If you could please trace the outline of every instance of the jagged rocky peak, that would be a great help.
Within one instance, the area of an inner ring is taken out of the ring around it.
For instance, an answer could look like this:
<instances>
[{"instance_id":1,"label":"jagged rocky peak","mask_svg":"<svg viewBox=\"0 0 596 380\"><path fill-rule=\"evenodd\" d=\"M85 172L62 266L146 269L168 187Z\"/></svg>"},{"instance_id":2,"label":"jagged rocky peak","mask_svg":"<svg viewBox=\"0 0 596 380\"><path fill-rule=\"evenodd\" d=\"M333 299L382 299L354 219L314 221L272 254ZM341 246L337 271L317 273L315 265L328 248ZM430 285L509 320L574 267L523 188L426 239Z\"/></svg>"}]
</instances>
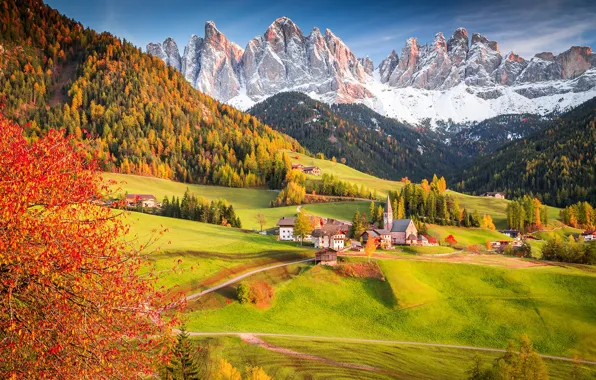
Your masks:
<instances>
[{"instance_id":1,"label":"jagged rocky peak","mask_svg":"<svg viewBox=\"0 0 596 380\"><path fill-rule=\"evenodd\" d=\"M494 78L492 75L501 63L502 57L498 49L497 43L493 41L489 41L486 37L478 33L473 33L472 38L472 43L468 52L465 74L465 81L467 85L484 86L494 84Z\"/></svg>"},{"instance_id":2,"label":"jagged rocky peak","mask_svg":"<svg viewBox=\"0 0 596 380\"><path fill-rule=\"evenodd\" d=\"M535 57L545 61L554 61L554 56L552 52L541 52L543 53L539 53L535 54Z\"/></svg>"},{"instance_id":3,"label":"jagged rocky peak","mask_svg":"<svg viewBox=\"0 0 596 380\"><path fill-rule=\"evenodd\" d=\"M305 40L301 30L288 17L282 17L277 19L270 25L262 36L258 36L249 42L242 58L244 73L246 80L247 93L250 97L257 98L273 94L285 88L303 84L308 80L307 59Z\"/></svg>"},{"instance_id":4,"label":"jagged rocky peak","mask_svg":"<svg viewBox=\"0 0 596 380\"><path fill-rule=\"evenodd\" d=\"M239 72L240 61L244 50L234 43L230 42L224 34L219 31L213 21L208 21L205 25L205 36L200 54L200 70L195 85L196 88L220 100L227 100L239 94L240 86L240 70Z\"/></svg>"},{"instance_id":5,"label":"jagged rocky peak","mask_svg":"<svg viewBox=\"0 0 596 380\"><path fill-rule=\"evenodd\" d=\"M469 39L467 30L464 28L458 28L449 39L447 42L447 49L451 60L453 64L457 66L466 60L469 48Z\"/></svg>"},{"instance_id":6,"label":"jagged rocky peak","mask_svg":"<svg viewBox=\"0 0 596 380\"><path fill-rule=\"evenodd\" d=\"M165 61L166 59L165 51L164 51L161 43L148 43L146 46L146 52Z\"/></svg>"},{"instance_id":7,"label":"jagged rocky peak","mask_svg":"<svg viewBox=\"0 0 596 380\"><path fill-rule=\"evenodd\" d=\"M419 53L419 58L417 63L416 70L412 77L410 85L416 88L433 89L437 89L441 87L450 73L452 68L452 64L447 49L447 44L443 33L437 33L432 44L421 47Z\"/></svg>"},{"instance_id":8,"label":"jagged rocky peak","mask_svg":"<svg viewBox=\"0 0 596 380\"><path fill-rule=\"evenodd\" d=\"M190 82L192 86L196 86L196 80L201 67L201 57L203 49L204 39L194 34L192 34L187 45L186 45L182 59L182 64L181 71L184 76L186 80Z\"/></svg>"},{"instance_id":9,"label":"jagged rocky peak","mask_svg":"<svg viewBox=\"0 0 596 380\"><path fill-rule=\"evenodd\" d=\"M386 83L397 66L399 62L399 58L395 50L394 49L380 64L378 68L381 83Z\"/></svg>"},{"instance_id":10,"label":"jagged rocky peak","mask_svg":"<svg viewBox=\"0 0 596 380\"><path fill-rule=\"evenodd\" d=\"M176 43L172 38L168 37L163 43L163 49L166 55L167 59L165 60L167 64L177 69L177 70L181 70L181 58L180 53L178 47Z\"/></svg>"},{"instance_id":11,"label":"jagged rocky peak","mask_svg":"<svg viewBox=\"0 0 596 380\"><path fill-rule=\"evenodd\" d=\"M526 60L513 52L509 52L506 56L502 61L500 65L495 72L495 82L501 85L512 85L520 74L521 74L528 64Z\"/></svg>"},{"instance_id":12,"label":"jagged rocky peak","mask_svg":"<svg viewBox=\"0 0 596 380\"><path fill-rule=\"evenodd\" d=\"M365 72L369 75L372 75L374 70L374 65L372 60L367 56L363 58L359 58L358 60L363 67Z\"/></svg>"},{"instance_id":13,"label":"jagged rocky peak","mask_svg":"<svg viewBox=\"0 0 596 380\"><path fill-rule=\"evenodd\" d=\"M592 49L589 47L574 46L559 55L554 59L561 66L562 79L574 78L582 74L592 67L591 59L592 53Z\"/></svg>"},{"instance_id":14,"label":"jagged rocky peak","mask_svg":"<svg viewBox=\"0 0 596 380\"><path fill-rule=\"evenodd\" d=\"M162 43L150 43L146 45L146 52L161 59L168 65L173 67L177 69L177 70L181 70L181 57L176 42L172 38L168 38Z\"/></svg>"},{"instance_id":15,"label":"jagged rocky peak","mask_svg":"<svg viewBox=\"0 0 596 380\"><path fill-rule=\"evenodd\" d=\"M401 57L396 68L392 73L388 81L389 85L397 87L407 87L411 82L418 63L419 53L419 47L416 38L412 37L406 41L405 47L402 50Z\"/></svg>"}]
</instances>

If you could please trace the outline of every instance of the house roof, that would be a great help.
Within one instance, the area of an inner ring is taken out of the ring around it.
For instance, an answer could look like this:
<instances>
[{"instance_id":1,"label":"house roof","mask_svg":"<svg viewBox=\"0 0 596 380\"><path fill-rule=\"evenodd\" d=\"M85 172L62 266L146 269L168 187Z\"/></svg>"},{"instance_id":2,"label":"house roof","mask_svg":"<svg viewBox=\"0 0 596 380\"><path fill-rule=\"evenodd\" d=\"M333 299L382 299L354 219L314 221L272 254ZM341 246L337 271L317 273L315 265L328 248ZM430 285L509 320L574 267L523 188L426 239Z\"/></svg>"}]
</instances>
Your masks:
<instances>
[{"instance_id":1,"label":"house roof","mask_svg":"<svg viewBox=\"0 0 596 380\"><path fill-rule=\"evenodd\" d=\"M379 235L390 235L391 233L392 232L385 229L374 229L375 232Z\"/></svg>"},{"instance_id":2,"label":"house roof","mask_svg":"<svg viewBox=\"0 0 596 380\"><path fill-rule=\"evenodd\" d=\"M316 257L320 257L322 255L326 254L337 255L337 250L336 250L332 248L326 248L324 249L315 253Z\"/></svg>"},{"instance_id":3,"label":"house roof","mask_svg":"<svg viewBox=\"0 0 596 380\"><path fill-rule=\"evenodd\" d=\"M596 230L587 230L583 232L582 235L586 236L587 235L594 235L596 234Z\"/></svg>"},{"instance_id":4,"label":"house roof","mask_svg":"<svg viewBox=\"0 0 596 380\"><path fill-rule=\"evenodd\" d=\"M504 193L500 192L486 192L482 194L484 195L482 196L493 196L498 194L500 195L504 195Z\"/></svg>"},{"instance_id":5,"label":"house roof","mask_svg":"<svg viewBox=\"0 0 596 380\"><path fill-rule=\"evenodd\" d=\"M391 232L406 232L407 228L412 221L411 219L396 219L398 220L394 220L391 228Z\"/></svg>"},{"instance_id":6,"label":"house roof","mask_svg":"<svg viewBox=\"0 0 596 380\"><path fill-rule=\"evenodd\" d=\"M129 200L133 200L137 199L142 200L148 200L152 199L155 200L156 198L154 195L150 194L127 194L126 199Z\"/></svg>"},{"instance_id":7,"label":"house roof","mask_svg":"<svg viewBox=\"0 0 596 380\"><path fill-rule=\"evenodd\" d=\"M293 227L295 223L295 217L283 217L279 219L277 223L277 226L282 227Z\"/></svg>"},{"instance_id":8,"label":"house roof","mask_svg":"<svg viewBox=\"0 0 596 380\"><path fill-rule=\"evenodd\" d=\"M313 170L318 169L316 170L320 169L316 166L307 166L306 168L306 165L303 169L306 171L309 170Z\"/></svg>"}]
</instances>

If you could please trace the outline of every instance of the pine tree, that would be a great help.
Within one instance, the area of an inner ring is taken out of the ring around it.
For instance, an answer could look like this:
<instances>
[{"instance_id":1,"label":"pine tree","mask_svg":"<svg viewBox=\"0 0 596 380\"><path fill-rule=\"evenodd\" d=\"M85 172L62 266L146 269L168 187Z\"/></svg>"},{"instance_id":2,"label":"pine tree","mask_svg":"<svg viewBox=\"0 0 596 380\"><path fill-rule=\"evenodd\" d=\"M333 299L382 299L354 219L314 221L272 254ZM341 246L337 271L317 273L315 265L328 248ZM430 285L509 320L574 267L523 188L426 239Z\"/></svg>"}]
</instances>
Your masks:
<instances>
[{"instance_id":1,"label":"pine tree","mask_svg":"<svg viewBox=\"0 0 596 380\"><path fill-rule=\"evenodd\" d=\"M193 355L193 349L196 349L189 339L189 335L183 324L177 336L177 341L172 354L172 360L170 364L167 368L167 373L171 375L170 379L181 380L196 380L200 379L198 365Z\"/></svg>"}]
</instances>

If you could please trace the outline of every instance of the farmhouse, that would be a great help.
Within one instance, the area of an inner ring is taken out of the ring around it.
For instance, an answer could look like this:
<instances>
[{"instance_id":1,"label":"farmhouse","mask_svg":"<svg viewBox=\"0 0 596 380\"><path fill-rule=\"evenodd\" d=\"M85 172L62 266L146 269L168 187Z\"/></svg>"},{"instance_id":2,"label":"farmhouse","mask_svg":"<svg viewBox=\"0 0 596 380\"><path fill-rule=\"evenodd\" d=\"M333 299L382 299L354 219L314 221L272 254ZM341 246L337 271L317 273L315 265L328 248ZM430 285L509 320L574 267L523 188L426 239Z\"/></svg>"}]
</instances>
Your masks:
<instances>
[{"instance_id":1,"label":"farmhouse","mask_svg":"<svg viewBox=\"0 0 596 380\"><path fill-rule=\"evenodd\" d=\"M418 244L418 231L412 219L401 219L393 220L393 213L390 199L388 196L387 198L384 215L384 229L390 233L391 237L391 244L414 245Z\"/></svg>"},{"instance_id":2,"label":"farmhouse","mask_svg":"<svg viewBox=\"0 0 596 380\"><path fill-rule=\"evenodd\" d=\"M521 239L521 235L520 231L516 230L501 230L500 232L505 235L513 239Z\"/></svg>"},{"instance_id":3,"label":"farmhouse","mask_svg":"<svg viewBox=\"0 0 596 380\"><path fill-rule=\"evenodd\" d=\"M337 251L331 248L326 248L326 249L316 252L315 257L315 264L334 266L337 264Z\"/></svg>"},{"instance_id":4,"label":"farmhouse","mask_svg":"<svg viewBox=\"0 0 596 380\"><path fill-rule=\"evenodd\" d=\"M307 167L303 167L303 170L302 170L305 174L318 175L316 176L320 175L320 168L316 166L311 166Z\"/></svg>"},{"instance_id":5,"label":"farmhouse","mask_svg":"<svg viewBox=\"0 0 596 380\"><path fill-rule=\"evenodd\" d=\"M278 220L277 225L279 228L279 240L286 241L294 241L294 233L295 217L283 217Z\"/></svg>"},{"instance_id":6,"label":"farmhouse","mask_svg":"<svg viewBox=\"0 0 596 380\"><path fill-rule=\"evenodd\" d=\"M296 170L303 171L304 167L302 164L292 164L292 169Z\"/></svg>"},{"instance_id":7,"label":"farmhouse","mask_svg":"<svg viewBox=\"0 0 596 380\"><path fill-rule=\"evenodd\" d=\"M312 233L312 239L313 245L317 248L331 248L336 250L340 250L344 249L347 229L343 228L339 225L330 224L326 224L321 228L315 228Z\"/></svg>"},{"instance_id":8,"label":"farmhouse","mask_svg":"<svg viewBox=\"0 0 596 380\"><path fill-rule=\"evenodd\" d=\"M140 205L143 207L154 208L159 206L155 196L150 194L127 194L125 201L128 207L132 207Z\"/></svg>"},{"instance_id":9,"label":"farmhouse","mask_svg":"<svg viewBox=\"0 0 596 380\"><path fill-rule=\"evenodd\" d=\"M593 231L584 231L582 234L584 241L596 241L596 230L591 230Z\"/></svg>"},{"instance_id":10,"label":"farmhouse","mask_svg":"<svg viewBox=\"0 0 596 380\"><path fill-rule=\"evenodd\" d=\"M505 199L505 194L500 192L487 192L482 194L481 195L481 196L486 197L491 197L499 199Z\"/></svg>"},{"instance_id":11,"label":"farmhouse","mask_svg":"<svg viewBox=\"0 0 596 380\"><path fill-rule=\"evenodd\" d=\"M366 243L369 238L375 239L377 243L377 247L381 247L383 249L392 249L392 241L391 232L387 230L383 229L372 229L366 231L361 235L362 241Z\"/></svg>"}]
</instances>

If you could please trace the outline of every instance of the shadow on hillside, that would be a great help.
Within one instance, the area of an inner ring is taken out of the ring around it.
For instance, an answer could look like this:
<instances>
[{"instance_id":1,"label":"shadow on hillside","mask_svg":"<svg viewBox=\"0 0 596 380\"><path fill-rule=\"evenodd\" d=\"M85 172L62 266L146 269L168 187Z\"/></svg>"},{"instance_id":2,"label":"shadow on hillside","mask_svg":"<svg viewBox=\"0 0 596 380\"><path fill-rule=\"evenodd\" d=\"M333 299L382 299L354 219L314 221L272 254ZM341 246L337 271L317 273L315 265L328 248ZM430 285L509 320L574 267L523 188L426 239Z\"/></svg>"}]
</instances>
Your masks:
<instances>
[{"instance_id":1,"label":"shadow on hillside","mask_svg":"<svg viewBox=\"0 0 596 380\"><path fill-rule=\"evenodd\" d=\"M389 282L382 280L372 278L368 278L363 280L363 287L370 296L375 299L384 306L392 309L397 307L398 303L397 299L396 299Z\"/></svg>"}]
</instances>

